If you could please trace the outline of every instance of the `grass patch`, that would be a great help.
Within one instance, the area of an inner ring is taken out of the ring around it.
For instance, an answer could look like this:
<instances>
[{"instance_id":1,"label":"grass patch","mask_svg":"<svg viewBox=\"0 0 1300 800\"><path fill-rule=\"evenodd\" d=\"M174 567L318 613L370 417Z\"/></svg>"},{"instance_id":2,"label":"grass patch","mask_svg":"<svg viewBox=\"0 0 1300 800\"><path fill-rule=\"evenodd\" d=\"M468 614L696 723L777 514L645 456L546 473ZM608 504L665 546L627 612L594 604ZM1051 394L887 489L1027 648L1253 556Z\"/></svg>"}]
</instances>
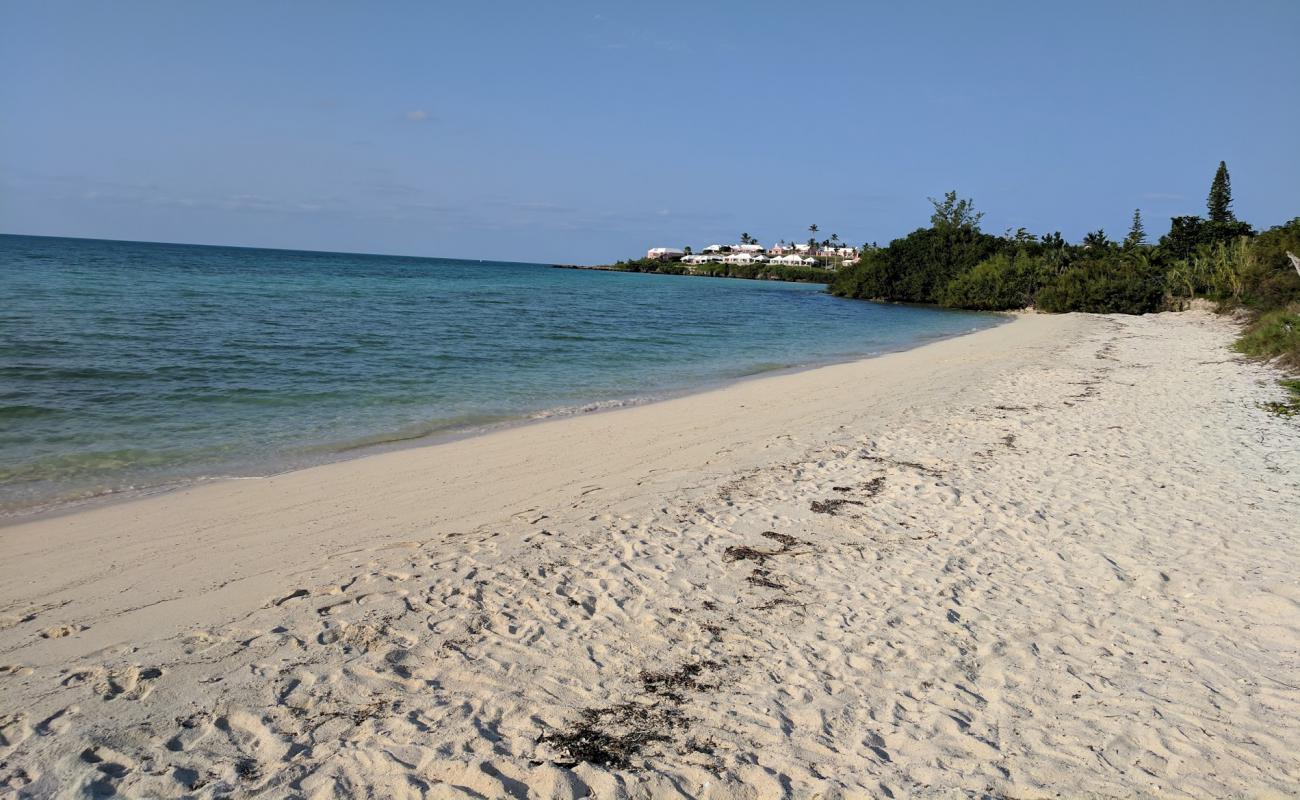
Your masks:
<instances>
[{"instance_id":1,"label":"grass patch","mask_svg":"<svg viewBox=\"0 0 1300 800\"><path fill-rule=\"evenodd\" d=\"M1300 368L1300 313L1290 310L1274 310L1263 314L1250 324L1234 346L1237 351L1251 357L1272 360L1276 359L1279 365L1292 368Z\"/></svg>"},{"instance_id":2,"label":"grass patch","mask_svg":"<svg viewBox=\"0 0 1300 800\"><path fill-rule=\"evenodd\" d=\"M1263 404L1264 409L1279 416L1292 417L1300 414L1300 379L1285 379L1279 382L1290 393L1290 398L1283 401L1271 401Z\"/></svg>"}]
</instances>

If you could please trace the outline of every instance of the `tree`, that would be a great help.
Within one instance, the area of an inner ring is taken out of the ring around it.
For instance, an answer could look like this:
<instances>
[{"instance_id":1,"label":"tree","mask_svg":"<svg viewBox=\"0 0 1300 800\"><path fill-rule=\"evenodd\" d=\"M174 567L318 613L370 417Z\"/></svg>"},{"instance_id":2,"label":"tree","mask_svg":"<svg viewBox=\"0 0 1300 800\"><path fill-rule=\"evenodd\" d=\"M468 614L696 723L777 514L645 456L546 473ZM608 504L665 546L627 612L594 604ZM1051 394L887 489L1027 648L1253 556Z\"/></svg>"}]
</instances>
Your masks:
<instances>
[{"instance_id":1,"label":"tree","mask_svg":"<svg viewBox=\"0 0 1300 800\"><path fill-rule=\"evenodd\" d=\"M746 245L751 244L755 242L754 238L753 238L749 233L745 232L741 234L740 243Z\"/></svg>"},{"instance_id":2,"label":"tree","mask_svg":"<svg viewBox=\"0 0 1300 800\"><path fill-rule=\"evenodd\" d=\"M692 253L692 247L688 245L683 247L683 251L685 255L691 255Z\"/></svg>"},{"instance_id":3,"label":"tree","mask_svg":"<svg viewBox=\"0 0 1300 800\"><path fill-rule=\"evenodd\" d=\"M1211 222L1218 223L1227 223L1237 221L1231 209L1232 199L1230 178L1225 162L1221 161L1214 177L1207 200L1208 217Z\"/></svg>"},{"instance_id":4,"label":"tree","mask_svg":"<svg viewBox=\"0 0 1300 800\"><path fill-rule=\"evenodd\" d=\"M1140 209L1135 209L1130 230L1124 241L1124 248L1131 249L1146 243L1146 234L1141 216Z\"/></svg>"},{"instance_id":5,"label":"tree","mask_svg":"<svg viewBox=\"0 0 1300 800\"><path fill-rule=\"evenodd\" d=\"M1105 250L1112 244L1102 228L1085 235L1082 241L1082 245L1085 249L1096 250Z\"/></svg>"},{"instance_id":6,"label":"tree","mask_svg":"<svg viewBox=\"0 0 1300 800\"><path fill-rule=\"evenodd\" d=\"M1045 264L1053 271L1058 274L1068 267L1073 251L1059 231L1056 231L1042 235L1040 242L1040 248Z\"/></svg>"},{"instance_id":7,"label":"tree","mask_svg":"<svg viewBox=\"0 0 1300 800\"><path fill-rule=\"evenodd\" d=\"M809 232L814 234L818 232L819 228L817 224L811 224L808 228Z\"/></svg>"},{"instance_id":8,"label":"tree","mask_svg":"<svg viewBox=\"0 0 1300 800\"><path fill-rule=\"evenodd\" d=\"M888 246L865 253L856 265L842 270L831 286L832 293L841 296L911 302L933 303L937 301L939 292L954 278L1008 246L1004 240L969 227L946 227L940 228L921 228L904 237L891 241Z\"/></svg>"},{"instance_id":9,"label":"tree","mask_svg":"<svg viewBox=\"0 0 1300 800\"><path fill-rule=\"evenodd\" d=\"M932 198L928 198L934 208L934 212L931 217L932 226L937 229L946 228L969 228L973 230L979 230L979 223L983 216L983 212L975 212L972 199L958 199L956 190L945 193L943 201Z\"/></svg>"}]
</instances>

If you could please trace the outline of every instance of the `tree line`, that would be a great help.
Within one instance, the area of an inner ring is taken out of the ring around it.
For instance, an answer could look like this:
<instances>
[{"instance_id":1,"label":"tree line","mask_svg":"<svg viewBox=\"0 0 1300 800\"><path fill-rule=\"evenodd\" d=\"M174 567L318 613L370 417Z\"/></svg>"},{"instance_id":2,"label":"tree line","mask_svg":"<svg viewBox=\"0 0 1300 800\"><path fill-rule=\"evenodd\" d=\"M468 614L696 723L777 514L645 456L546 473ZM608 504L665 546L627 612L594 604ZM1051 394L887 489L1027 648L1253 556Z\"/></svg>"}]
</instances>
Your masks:
<instances>
[{"instance_id":1,"label":"tree line","mask_svg":"<svg viewBox=\"0 0 1300 800\"><path fill-rule=\"evenodd\" d=\"M1241 309L1260 322L1281 320L1295 367L1300 363L1300 277L1285 253L1300 253L1300 217L1261 232L1234 216L1230 176L1226 164L1221 161L1207 195L1206 216L1173 216L1168 230L1154 243L1149 242L1140 210L1134 210L1130 230L1121 241L1113 241L1102 229L1089 233L1077 244L1066 242L1058 231L1037 237L1023 229L998 236L983 231L973 202L949 191L942 199L930 198L934 209L929 225L880 247L866 247L858 263L841 270L831 283L831 293L850 298L936 304L953 308L981 310L1007 310L1031 307L1047 312L1145 313L1186 307L1191 299L1202 297L1216 302L1221 309Z\"/></svg>"}]
</instances>

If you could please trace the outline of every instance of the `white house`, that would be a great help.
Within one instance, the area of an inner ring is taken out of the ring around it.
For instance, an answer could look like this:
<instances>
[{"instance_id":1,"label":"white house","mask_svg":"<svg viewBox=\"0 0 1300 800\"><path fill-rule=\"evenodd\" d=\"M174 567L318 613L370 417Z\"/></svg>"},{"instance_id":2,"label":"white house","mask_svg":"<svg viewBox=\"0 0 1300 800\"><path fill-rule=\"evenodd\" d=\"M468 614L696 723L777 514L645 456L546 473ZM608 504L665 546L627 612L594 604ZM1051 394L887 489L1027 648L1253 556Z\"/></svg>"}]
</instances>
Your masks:
<instances>
[{"instance_id":1,"label":"white house","mask_svg":"<svg viewBox=\"0 0 1300 800\"><path fill-rule=\"evenodd\" d=\"M758 253L762 252L764 248L758 244L738 244L730 246L733 252L737 252Z\"/></svg>"},{"instance_id":2,"label":"white house","mask_svg":"<svg viewBox=\"0 0 1300 800\"><path fill-rule=\"evenodd\" d=\"M656 259L663 260L678 259L685 255L685 251L679 248L659 247L655 247L648 250L646 254L646 259Z\"/></svg>"},{"instance_id":3,"label":"white house","mask_svg":"<svg viewBox=\"0 0 1300 800\"><path fill-rule=\"evenodd\" d=\"M771 263L775 264L795 266L800 266L804 264L804 261L798 256L790 253L789 255L781 256L771 259Z\"/></svg>"},{"instance_id":4,"label":"white house","mask_svg":"<svg viewBox=\"0 0 1300 800\"><path fill-rule=\"evenodd\" d=\"M707 253L716 253L721 252L724 248L724 246L716 244L712 244L704 248L702 252Z\"/></svg>"}]
</instances>

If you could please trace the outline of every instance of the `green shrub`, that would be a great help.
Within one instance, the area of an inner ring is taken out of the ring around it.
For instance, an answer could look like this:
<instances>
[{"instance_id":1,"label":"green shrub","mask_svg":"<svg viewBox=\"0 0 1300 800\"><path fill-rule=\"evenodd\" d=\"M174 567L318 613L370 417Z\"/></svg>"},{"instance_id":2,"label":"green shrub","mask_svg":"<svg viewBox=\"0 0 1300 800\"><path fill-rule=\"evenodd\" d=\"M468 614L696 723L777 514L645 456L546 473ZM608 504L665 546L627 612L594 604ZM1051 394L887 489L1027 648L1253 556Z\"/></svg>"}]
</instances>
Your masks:
<instances>
[{"instance_id":1,"label":"green shrub","mask_svg":"<svg viewBox=\"0 0 1300 800\"><path fill-rule=\"evenodd\" d=\"M878 299L922 303L939 303L939 295L950 281L1010 245L1006 240L984 233L972 224L942 224L935 227L918 229L906 236L892 241L886 248L864 254L858 263L842 270L831 286L831 292L840 296L863 299Z\"/></svg>"},{"instance_id":2,"label":"green shrub","mask_svg":"<svg viewBox=\"0 0 1300 800\"><path fill-rule=\"evenodd\" d=\"M1023 250L1011 255L999 253L954 278L940 293L940 303L949 307L992 311L1024 308L1033 304L1038 289L1048 278L1048 271L1041 259L1034 258Z\"/></svg>"},{"instance_id":3,"label":"green shrub","mask_svg":"<svg viewBox=\"0 0 1300 800\"><path fill-rule=\"evenodd\" d=\"M1300 302L1300 278L1286 255L1287 251L1300 254L1300 216L1286 223L1260 233L1251 241L1252 261L1243 277L1245 303L1258 308L1279 308Z\"/></svg>"},{"instance_id":4,"label":"green shrub","mask_svg":"<svg viewBox=\"0 0 1300 800\"><path fill-rule=\"evenodd\" d=\"M1189 264L1198 284L1208 287L1208 293L1217 300L1235 305L1241 301L1246 287L1246 276L1255 270L1251 241L1245 236L1198 247L1190 260Z\"/></svg>"},{"instance_id":5,"label":"green shrub","mask_svg":"<svg viewBox=\"0 0 1300 800\"><path fill-rule=\"evenodd\" d=\"M1277 359L1280 365L1294 369L1300 368L1300 308L1271 310L1259 316L1235 343L1235 347L1239 352L1252 357L1266 359Z\"/></svg>"},{"instance_id":6,"label":"green shrub","mask_svg":"<svg viewBox=\"0 0 1300 800\"><path fill-rule=\"evenodd\" d=\"M1036 298L1037 309L1052 313L1074 312L1142 314L1160 310L1164 296L1164 280L1159 270L1144 258L1118 258L1085 259L1070 267L1039 291Z\"/></svg>"}]
</instances>

